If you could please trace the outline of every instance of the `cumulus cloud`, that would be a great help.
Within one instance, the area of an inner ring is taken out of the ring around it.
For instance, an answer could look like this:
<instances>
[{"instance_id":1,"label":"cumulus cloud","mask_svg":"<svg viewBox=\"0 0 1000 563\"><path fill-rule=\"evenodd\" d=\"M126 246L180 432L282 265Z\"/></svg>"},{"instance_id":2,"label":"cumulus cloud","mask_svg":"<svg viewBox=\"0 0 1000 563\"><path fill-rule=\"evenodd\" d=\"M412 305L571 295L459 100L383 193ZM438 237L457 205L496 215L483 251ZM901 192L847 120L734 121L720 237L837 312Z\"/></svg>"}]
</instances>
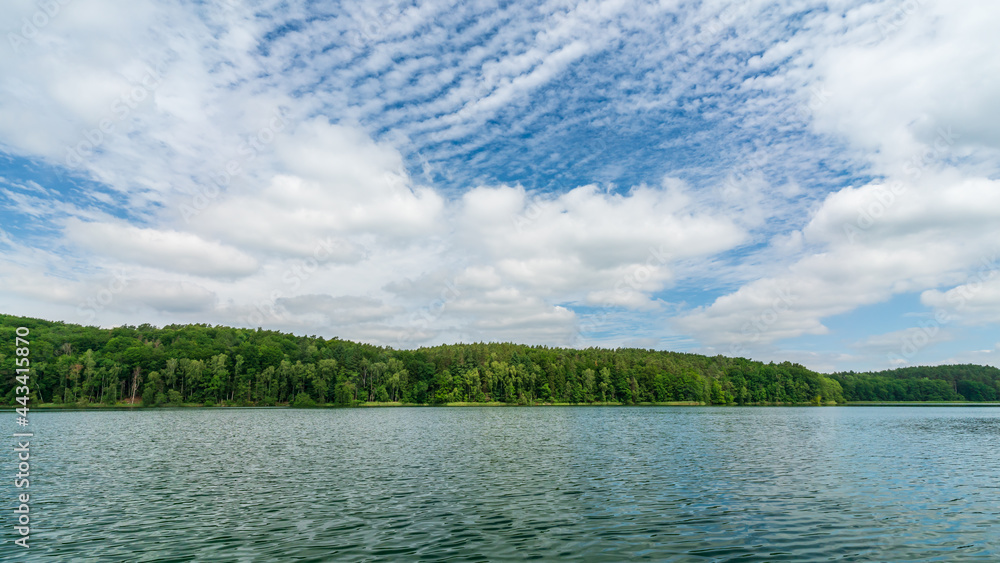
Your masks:
<instances>
[{"instance_id":1,"label":"cumulus cloud","mask_svg":"<svg viewBox=\"0 0 1000 563\"><path fill-rule=\"evenodd\" d=\"M440 230L440 218L444 205L442 197L430 188L413 186L404 168L399 152L391 147L375 143L363 132L355 128L332 124L323 117L298 124L296 128L275 140L276 162L282 173L273 175L260 189L249 189L223 197L193 218L193 228L245 246L286 255L310 255L314 250L312 240L333 234L341 237L362 234L375 234L381 242L404 242L411 237L426 237ZM340 243L343 247L334 258L340 261L356 261L362 251L346 239Z\"/></svg>"},{"instance_id":2,"label":"cumulus cloud","mask_svg":"<svg viewBox=\"0 0 1000 563\"><path fill-rule=\"evenodd\" d=\"M987 126L1000 118L994 101L1000 93L1000 61L988 55L1000 47L993 25L1000 13L996 5L985 6L969 1L943 3L919 2L914 5L892 2L854 7L849 11L854 18L868 18L855 32L844 32L854 41L863 33L867 40L862 42L848 42L810 54L813 76L827 92L827 100L816 111L816 127L846 136L855 146L870 151L873 162L887 170L898 170L914 153L931 145L942 128L953 131L962 152L982 150L995 154L1000 144L995 128Z\"/></svg>"},{"instance_id":3,"label":"cumulus cloud","mask_svg":"<svg viewBox=\"0 0 1000 563\"><path fill-rule=\"evenodd\" d=\"M935 289L924 291L921 295L921 302L927 306L943 312L950 318L957 319L967 324L983 325L1000 322L1000 265L998 261L999 253L981 257L979 268L962 283L946 291Z\"/></svg>"},{"instance_id":4,"label":"cumulus cloud","mask_svg":"<svg viewBox=\"0 0 1000 563\"><path fill-rule=\"evenodd\" d=\"M801 232L809 246L799 259L778 273L752 281L735 292L720 297L710 305L698 308L678 318L677 325L698 335L706 342L716 345L762 345L806 334L819 335L827 333L823 319L890 299L893 295L925 291L925 304L939 303L933 288L961 281L994 246L1000 231L1000 207L987 204L1000 192L995 182L980 178L968 180L956 179L951 172L909 184L871 184L857 189L848 188L830 195Z\"/></svg>"},{"instance_id":5,"label":"cumulus cloud","mask_svg":"<svg viewBox=\"0 0 1000 563\"><path fill-rule=\"evenodd\" d=\"M714 254L731 248L746 240L746 233L731 220L696 207L677 182L667 181L660 189L641 186L624 195L602 193L594 186L582 186L551 199L530 199L522 187L477 187L463 195L461 214L462 239L492 258L495 272L512 283L546 294L584 294L589 302L609 300L615 304L648 307L647 300L638 297L662 289L671 279L670 265L683 259ZM625 298L609 295L611 291L629 296Z\"/></svg>"}]
</instances>

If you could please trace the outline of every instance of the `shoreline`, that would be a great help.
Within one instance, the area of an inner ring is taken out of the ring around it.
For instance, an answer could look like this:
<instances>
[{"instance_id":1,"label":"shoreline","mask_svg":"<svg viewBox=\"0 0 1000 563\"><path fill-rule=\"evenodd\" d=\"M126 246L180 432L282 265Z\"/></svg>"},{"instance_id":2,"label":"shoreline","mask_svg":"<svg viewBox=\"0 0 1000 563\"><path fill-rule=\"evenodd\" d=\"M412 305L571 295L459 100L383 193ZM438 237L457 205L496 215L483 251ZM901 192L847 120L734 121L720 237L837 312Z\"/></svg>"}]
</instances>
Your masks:
<instances>
[{"instance_id":1,"label":"shoreline","mask_svg":"<svg viewBox=\"0 0 1000 563\"><path fill-rule=\"evenodd\" d=\"M390 402L369 402L352 405L339 405L329 404L306 407L294 407L288 404L282 404L266 406L260 405L220 405L208 406L198 403L189 403L177 405L148 406L123 404L109 405L102 404L68 405L49 403L32 406L32 410L59 411L142 410L213 409L301 409L305 410L371 408L417 407L425 408L506 407L703 407L859 407L871 406L888 407L913 406L928 407L1000 407L1000 402L987 402L953 401L949 402L933 401L922 402L916 401L857 402L816 404L812 403L750 403L742 405L736 404L711 404L689 401L673 401L671 402L644 402L633 404L625 404L618 402L568 403L559 402L523 404L495 402L484 403L458 402L438 404Z\"/></svg>"}]
</instances>

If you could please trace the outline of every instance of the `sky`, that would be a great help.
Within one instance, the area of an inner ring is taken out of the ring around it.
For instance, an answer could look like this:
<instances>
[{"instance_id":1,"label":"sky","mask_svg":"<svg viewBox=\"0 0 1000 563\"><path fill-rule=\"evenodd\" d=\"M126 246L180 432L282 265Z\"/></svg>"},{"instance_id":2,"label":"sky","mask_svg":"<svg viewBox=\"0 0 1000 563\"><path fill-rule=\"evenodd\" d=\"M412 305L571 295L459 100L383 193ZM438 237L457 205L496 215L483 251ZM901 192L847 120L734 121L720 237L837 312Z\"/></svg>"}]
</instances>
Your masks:
<instances>
[{"instance_id":1,"label":"sky","mask_svg":"<svg viewBox=\"0 0 1000 563\"><path fill-rule=\"evenodd\" d=\"M292 1L6 0L0 27L0 312L96 326L203 323L277 330L408 348L454 342L502 341L568 347L635 347L793 362L824 372L952 363L1000 364L1000 4L984 1L560 1L526 2Z\"/></svg>"}]
</instances>

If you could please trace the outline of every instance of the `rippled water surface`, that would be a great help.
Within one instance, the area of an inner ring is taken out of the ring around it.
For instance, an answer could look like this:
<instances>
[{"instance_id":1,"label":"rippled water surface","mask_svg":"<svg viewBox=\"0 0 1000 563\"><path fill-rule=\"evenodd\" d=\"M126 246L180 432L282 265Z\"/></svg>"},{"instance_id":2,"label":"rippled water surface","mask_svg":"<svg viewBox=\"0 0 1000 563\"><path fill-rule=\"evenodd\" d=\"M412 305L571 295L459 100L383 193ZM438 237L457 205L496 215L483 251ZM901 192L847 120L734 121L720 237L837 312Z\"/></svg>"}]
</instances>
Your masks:
<instances>
[{"instance_id":1,"label":"rippled water surface","mask_svg":"<svg viewBox=\"0 0 1000 563\"><path fill-rule=\"evenodd\" d=\"M967 407L831 408L534 408L252 409L174 410L124 412L33 412L32 488L34 534L28 557L11 543L8 525L1 559L23 561L311 561L484 560L835 561L1000 561L1000 409ZM6 483L7 499L13 500L14 489Z\"/></svg>"}]
</instances>

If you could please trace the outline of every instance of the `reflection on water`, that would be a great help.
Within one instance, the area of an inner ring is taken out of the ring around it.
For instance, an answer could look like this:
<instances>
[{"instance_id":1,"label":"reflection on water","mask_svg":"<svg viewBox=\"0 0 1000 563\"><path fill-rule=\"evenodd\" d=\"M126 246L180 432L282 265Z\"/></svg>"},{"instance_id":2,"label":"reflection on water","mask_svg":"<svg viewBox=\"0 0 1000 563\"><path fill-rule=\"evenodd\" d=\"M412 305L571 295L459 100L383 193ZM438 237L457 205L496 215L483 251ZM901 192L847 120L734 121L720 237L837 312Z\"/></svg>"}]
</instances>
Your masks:
<instances>
[{"instance_id":1,"label":"reflection on water","mask_svg":"<svg viewBox=\"0 0 1000 563\"><path fill-rule=\"evenodd\" d=\"M34 539L30 553L36 560L153 561L306 561L567 559L592 561L651 560L703 561L904 560L998 560L1000 535L1000 411L990 408L534 408L406 408L330 410L242 409L38 413L33 419L38 437L32 447Z\"/></svg>"}]
</instances>

